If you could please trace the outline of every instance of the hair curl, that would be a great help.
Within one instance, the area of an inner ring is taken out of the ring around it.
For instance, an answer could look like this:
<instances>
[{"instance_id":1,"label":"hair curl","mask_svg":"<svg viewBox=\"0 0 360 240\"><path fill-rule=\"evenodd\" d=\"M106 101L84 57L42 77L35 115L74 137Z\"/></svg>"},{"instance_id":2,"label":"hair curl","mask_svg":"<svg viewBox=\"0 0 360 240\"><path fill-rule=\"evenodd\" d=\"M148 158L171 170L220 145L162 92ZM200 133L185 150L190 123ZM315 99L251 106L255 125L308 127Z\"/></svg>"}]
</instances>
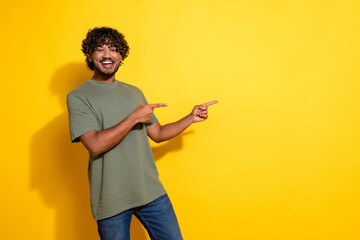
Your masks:
<instances>
[{"instance_id":1,"label":"hair curl","mask_svg":"<svg viewBox=\"0 0 360 240\"><path fill-rule=\"evenodd\" d=\"M128 56L129 52L129 47L127 42L123 34L119 32L115 29L107 27L101 27L99 28L98 27L89 30L85 38L82 42L82 51L86 57L86 62L88 66L91 70L94 70L93 62L89 61L89 59L97 47L105 45L116 47L116 51L119 52L122 57L121 65L123 64L123 60Z\"/></svg>"}]
</instances>

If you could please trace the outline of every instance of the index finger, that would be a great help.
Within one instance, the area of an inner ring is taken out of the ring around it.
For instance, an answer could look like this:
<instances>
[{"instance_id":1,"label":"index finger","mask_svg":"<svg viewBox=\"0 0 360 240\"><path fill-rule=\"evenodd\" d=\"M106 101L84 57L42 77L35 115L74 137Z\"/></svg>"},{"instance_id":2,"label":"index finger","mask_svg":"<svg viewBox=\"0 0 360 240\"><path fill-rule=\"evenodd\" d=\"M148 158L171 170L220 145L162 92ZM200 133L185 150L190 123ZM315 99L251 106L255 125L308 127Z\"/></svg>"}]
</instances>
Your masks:
<instances>
[{"instance_id":1,"label":"index finger","mask_svg":"<svg viewBox=\"0 0 360 240\"><path fill-rule=\"evenodd\" d=\"M213 100L215 101L208 102L200 105L205 106L207 106L205 107L218 103L218 100Z\"/></svg>"},{"instance_id":2,"label":"index finger","mask_svg":"<svg viewBox=\"0 0 360 240\"><path fill-rule=\"evenodd\" d=\"M158 103L156 104L147 104L152 108L164 107L168 106L168 104L162 103Z\"/></svg>"}]
</instances>

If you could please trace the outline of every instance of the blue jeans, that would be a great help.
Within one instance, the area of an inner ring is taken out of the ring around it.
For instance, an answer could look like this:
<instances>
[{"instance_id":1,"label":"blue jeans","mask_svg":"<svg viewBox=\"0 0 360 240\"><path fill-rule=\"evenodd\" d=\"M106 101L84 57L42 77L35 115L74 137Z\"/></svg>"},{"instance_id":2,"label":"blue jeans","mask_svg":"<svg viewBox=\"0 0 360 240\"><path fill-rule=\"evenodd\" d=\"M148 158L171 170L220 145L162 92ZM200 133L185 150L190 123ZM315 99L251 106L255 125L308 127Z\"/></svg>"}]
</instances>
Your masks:
<instances>
[{"instance_id":1,"label":"blue jeans","mask_svg":"<svg viewBox=\"0 0 360 240\"><path fill-rule=\"evenodd\" d=\"M131 219L133 214L138 218L147 231L152 240L183 240L177 219L168 195L166 194L145 205L124 211L117 215L109 218L97 221L98 226L98 230L101 240L130 240L130 227Z\"/></svg>"}]
</instances>

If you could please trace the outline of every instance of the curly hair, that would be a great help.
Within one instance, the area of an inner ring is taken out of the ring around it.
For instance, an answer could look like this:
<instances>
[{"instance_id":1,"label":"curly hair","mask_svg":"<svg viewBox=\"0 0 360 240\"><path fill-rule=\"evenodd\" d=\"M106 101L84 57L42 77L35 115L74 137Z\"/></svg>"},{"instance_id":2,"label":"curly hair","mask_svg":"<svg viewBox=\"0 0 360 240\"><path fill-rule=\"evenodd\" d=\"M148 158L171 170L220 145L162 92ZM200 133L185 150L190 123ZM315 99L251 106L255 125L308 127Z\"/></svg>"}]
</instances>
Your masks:
<instances>
[{"instance_id":1,"label":"curly hair","mask_svg":"<svg viewBox=\"0 0 360 240\"><path fill-rule=\"evenodd\" d=\"M128 56L129 52L129 47L127 42L125 39L124 35L120 33L115 29L107 27L95 27L94 29L90 29L87 34L85 39L82 42L82 51L86 57L86 62L88 66L91 70L94 70L93 62L89 61L89 58L96 49L97 47L105 45L116 47L116 51L119 52L122 57L121 65L123 64L123 60Z\"/></svg>"}]
</instances>

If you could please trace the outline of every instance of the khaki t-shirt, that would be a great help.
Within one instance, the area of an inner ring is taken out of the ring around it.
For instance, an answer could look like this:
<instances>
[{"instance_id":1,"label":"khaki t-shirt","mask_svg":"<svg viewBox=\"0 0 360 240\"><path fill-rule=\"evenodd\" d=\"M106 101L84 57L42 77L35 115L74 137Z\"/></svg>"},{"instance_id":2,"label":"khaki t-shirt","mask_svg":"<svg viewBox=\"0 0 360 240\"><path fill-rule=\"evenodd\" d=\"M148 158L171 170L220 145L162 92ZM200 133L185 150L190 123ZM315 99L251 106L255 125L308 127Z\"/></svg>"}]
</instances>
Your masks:
<instances>
[{"instance_id":1,"label":"khaki t-shirt","mask_svg":"<svg viewBox=\"0 0 360 240\"><path fill-rule=\"evenodd\" d=\"M91 208L95 219L98 220L110 217L128 209L146 204L152 201L166 193L164 188L159 179L158 172L153 157L145 127L158 121L154 114L151 119L145 123L137 124L126 136L119 144L110 150L94 158L90 153L88 174L90 185ZM138 88L116 80L112 83L105 83L89 80L70 92L67 97L67 102L69 114L70 132L72 142L78 142L81 135L93 130L103 130L112 127L120 122L136 109L141 104L148 104L142 92Z\"/></svg>"}]
</instances>

